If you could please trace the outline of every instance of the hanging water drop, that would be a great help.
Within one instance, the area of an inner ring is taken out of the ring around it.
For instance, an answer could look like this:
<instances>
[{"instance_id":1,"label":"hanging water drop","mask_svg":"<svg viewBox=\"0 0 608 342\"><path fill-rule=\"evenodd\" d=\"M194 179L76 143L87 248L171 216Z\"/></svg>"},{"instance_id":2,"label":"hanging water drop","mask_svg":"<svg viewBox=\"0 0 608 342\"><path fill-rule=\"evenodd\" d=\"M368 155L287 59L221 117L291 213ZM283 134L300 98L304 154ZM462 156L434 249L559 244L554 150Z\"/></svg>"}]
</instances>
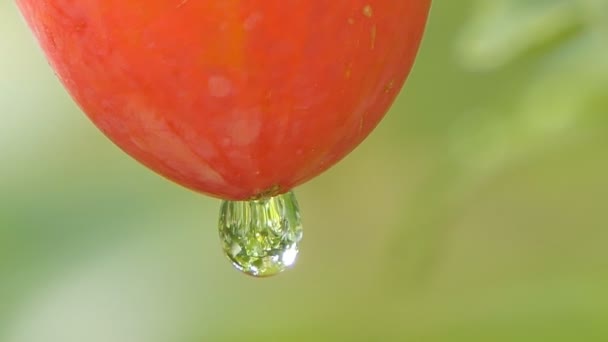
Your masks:
<instances>
[{"instance_id":1,"label":"hanging water drop","mask_svg":"<svg viewBox=\"0 0 608 342\"><path fill-rule=\"evenodd\" d=\"M294 264L299 250L299 243L302 237L302 228L298 204L293 191L277 196L245 201L223 201L220 209L219 228L219 234L225 254L236 268L247 274L258 277L272 276L282 272Z\"/></svg>"}]
</instances>

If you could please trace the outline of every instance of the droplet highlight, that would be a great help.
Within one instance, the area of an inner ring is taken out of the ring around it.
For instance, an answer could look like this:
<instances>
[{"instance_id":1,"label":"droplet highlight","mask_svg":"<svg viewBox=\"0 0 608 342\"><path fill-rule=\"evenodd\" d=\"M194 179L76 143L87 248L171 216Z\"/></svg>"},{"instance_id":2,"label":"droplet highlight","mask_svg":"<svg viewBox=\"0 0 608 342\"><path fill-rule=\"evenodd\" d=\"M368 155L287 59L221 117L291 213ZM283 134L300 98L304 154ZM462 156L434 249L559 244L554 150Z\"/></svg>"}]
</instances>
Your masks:
<instances>
[{"instance_id":1,"label":"droplet highlight","mask_svg":"<svg viewBox=\"0 0 608 342\"><path fill-rule=\"evenodd\" d=\"M249 275L257 277L266 277L276 275L293 266L296 261L303 232L298 204L293 191L280 195L248 201L223 201L220 208L219 229L220 238L224 252L228 258L237 269Z\"/></svg>"}]
</instances>

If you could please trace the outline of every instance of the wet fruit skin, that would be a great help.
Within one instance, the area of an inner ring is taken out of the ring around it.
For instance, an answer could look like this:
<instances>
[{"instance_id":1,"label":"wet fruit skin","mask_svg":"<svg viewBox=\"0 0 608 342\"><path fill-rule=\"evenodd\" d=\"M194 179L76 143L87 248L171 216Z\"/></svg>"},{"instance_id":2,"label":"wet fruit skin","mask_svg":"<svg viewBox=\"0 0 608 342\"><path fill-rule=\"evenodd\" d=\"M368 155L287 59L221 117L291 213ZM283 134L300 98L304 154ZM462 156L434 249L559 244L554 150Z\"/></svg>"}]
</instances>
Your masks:
<instances>
[{"instance_id":1,"label":"wet fruit skin","mask_svg":"<svg viewBox=\"0 0 608 342\"><path fill-rule=\"evenodd\" d=\"M352 151L376 126L397 96L413 64L424 29L431 0L86 0L15 0L63 84L90 119L117 145L140 162L164 176L193 190L224 199L241 200L282 193L318 175Z\"/></svg>"}]
</instances>

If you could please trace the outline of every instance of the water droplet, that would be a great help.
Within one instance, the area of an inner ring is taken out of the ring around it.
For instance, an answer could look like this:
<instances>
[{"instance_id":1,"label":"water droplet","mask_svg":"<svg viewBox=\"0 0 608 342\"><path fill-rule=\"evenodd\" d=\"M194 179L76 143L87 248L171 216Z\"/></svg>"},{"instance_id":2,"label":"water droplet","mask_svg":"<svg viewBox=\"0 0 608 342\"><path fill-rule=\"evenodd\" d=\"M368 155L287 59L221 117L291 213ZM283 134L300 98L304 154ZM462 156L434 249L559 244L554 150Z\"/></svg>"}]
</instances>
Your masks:
<instances>
[{"instance_id":1,"label":"water droplet","mask_svg":"<svg viewBox=\"0 0 608 342\"><path fill-rule=\"evenodd\" d=\"M279 274L294 264L298 253L298 245L302 238L302 228L297 200L292 192L276 196L247 201L223 201L220 209L219 232L223 249L226 255L236 268L247 274L258 277L264 277Z\"/></svg>"}]
</instances>

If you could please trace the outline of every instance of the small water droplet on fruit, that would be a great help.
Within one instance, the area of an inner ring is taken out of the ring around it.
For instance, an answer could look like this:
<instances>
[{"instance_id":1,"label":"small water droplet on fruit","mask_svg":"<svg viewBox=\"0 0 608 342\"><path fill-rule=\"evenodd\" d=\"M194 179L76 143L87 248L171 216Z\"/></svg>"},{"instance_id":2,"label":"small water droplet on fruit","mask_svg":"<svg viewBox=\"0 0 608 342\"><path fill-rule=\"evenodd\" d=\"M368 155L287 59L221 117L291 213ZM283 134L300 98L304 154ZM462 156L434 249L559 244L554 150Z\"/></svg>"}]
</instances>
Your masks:
<instances>
[{"instance_id":1,"label":"small water droplet on fruit","mask_svg":"<svg viewBox=\"0 0 608 342\"><path fill-rule=\"evenodd\" d=\"M281 195L246 201L223 201L220 210L219 233L224 253L236 268L249 275L257 277L265 277L279 274L294 265L299 251L299 244L302 238L302 228L298 204L293 191Z\"/></svg>"}]
</instances>

